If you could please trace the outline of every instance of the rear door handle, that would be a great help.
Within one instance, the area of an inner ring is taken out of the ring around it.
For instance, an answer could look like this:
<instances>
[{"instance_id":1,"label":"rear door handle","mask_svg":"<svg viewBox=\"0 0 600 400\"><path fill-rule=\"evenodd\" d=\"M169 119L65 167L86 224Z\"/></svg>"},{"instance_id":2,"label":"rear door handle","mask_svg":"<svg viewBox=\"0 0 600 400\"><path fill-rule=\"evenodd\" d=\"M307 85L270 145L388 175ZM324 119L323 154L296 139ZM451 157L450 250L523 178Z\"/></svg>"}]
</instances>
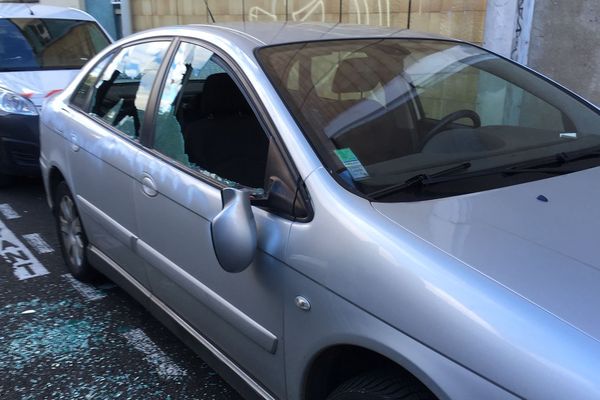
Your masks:
<instances>
[{"instance_id":1,"label":"rear door handle","mask_svg":"<svg viewBox=\"0 0 600 400\"><path fill-rule=\"evenodd\" d=\"M148 175L144 175L141 180L143 193L149 197L155 197L158 193L156 186L152 177Z\"/></svg>"}]
</instances>

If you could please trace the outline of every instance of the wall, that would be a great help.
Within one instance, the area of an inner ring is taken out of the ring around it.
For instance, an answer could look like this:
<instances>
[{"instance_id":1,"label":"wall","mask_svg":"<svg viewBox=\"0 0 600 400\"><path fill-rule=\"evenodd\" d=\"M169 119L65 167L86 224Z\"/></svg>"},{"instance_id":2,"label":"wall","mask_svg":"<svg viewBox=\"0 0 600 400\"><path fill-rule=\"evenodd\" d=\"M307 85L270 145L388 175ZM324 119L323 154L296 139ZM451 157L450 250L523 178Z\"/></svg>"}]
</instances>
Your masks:
<instances>
[{"instance_id":1,"label":"wall","mask_svg":"<svg viewBox=\"0 0 600 400\"><path fill-rule=\"evenodd\" d=\"M596 0L536 0L529 53L529 65L577 92L596 104L600 106L600 46L598 41L600 37L600 1Z\"/></svg>"},{"instance_id":2,"label":"wall","mask_svg":"<svg viewBox=\"0 0 600 400\"><path fill-rule=\"evenodd\" d=\"M354 23L405 28L410 25L411 29L442 34L478 43L483 42L483 30L486 6L486 0L263 0L209 0L208 4L217 23L221 22L258 20L263 21L317 21ZM159 26L196 23L209 23L210 19L203 0L131 0L134 30L137 31Z\"/></svg>"},{"instance_id":3,"label":"wall","mask_svg":"<svg viewBox=\"0 0 600 400\"><path fill-rule=\"evenodd\" d=\"M57 6L66 7L71 7L80 9L85 10L84 1L85 0L40 0L39 3L43 5Z\"/></svg>"},{"instance_id":4,"label":"wall","mask_svg":"<svg viewBox=\"0 0 600 400\"><path fill-rule=\"evenodd\" d=\"M85 0L85 11L92 15L107 31L111 36L114 39L118 38L118 33L114 11L113 6L109 0Z\"/></svg>"}]
</instances>

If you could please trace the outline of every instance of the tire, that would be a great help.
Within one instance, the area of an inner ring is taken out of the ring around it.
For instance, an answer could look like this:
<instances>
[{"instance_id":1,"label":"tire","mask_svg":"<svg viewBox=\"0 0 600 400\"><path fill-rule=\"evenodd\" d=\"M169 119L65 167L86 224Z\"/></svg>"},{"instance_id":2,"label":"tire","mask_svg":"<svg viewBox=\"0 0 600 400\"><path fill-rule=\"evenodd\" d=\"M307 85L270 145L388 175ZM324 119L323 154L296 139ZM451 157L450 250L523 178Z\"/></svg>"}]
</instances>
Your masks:
<instances>
[{"instance_id":1,"label":"tire","mask_svg":"<svg viewBox=\"0 0 600 400\"><path fill-rule=\"evenodd\" d=\"M421 383L411 375L402 372L394 371L375 371L356 376L343 383L334 390L327 398L327 400L437 400L437 398Z\"/></svg>"},{"instance_id":2,"label":"tire","mask_svg":"<svg viewBox=\"0 0 600 400\"><path fill-rule=\"evenodd\" d=\"M63 181L56 186L54 200L54 212L56 229L64 261L70 273L77 279L81 281L88 282L95 280L98 276L98 272L88 263L86 252L88 241L73 197L66 183Z\"/></svg>"},{"instance_id":3,"label":"tire","mask_svg":"<svg viewBox=\"0 0 600 400\"><path fill-rule=\"evenodd\" d=\"M15 177L11 175L7 175L2 173L0 173L0 188L8 187L9 186L13 185L15 181Z\"/></svg>"}]
</instances>

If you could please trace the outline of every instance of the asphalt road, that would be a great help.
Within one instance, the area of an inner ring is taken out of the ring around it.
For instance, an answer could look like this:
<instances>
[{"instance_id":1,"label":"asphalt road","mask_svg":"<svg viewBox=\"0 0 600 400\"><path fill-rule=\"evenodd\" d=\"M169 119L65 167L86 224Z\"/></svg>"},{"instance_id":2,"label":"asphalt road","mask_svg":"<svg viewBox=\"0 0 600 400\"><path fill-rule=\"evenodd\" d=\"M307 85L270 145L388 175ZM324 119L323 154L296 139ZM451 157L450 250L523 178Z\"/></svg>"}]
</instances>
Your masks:
<instances>
[{"instance_id":1,"label":"asphalt road","mask_svg":"<svg viewBox=\"0 0 600 400\"><path fill-rule=\"evenodd\" d=\"M88 285L78 283L68 274L61 256L52 216L47 206L40 180L23 180L9 188L0 189L0 400L85 399L240 399L239 395L224 382L221 378L128 295L109 281Z\"/></svg>"}]
</instances>

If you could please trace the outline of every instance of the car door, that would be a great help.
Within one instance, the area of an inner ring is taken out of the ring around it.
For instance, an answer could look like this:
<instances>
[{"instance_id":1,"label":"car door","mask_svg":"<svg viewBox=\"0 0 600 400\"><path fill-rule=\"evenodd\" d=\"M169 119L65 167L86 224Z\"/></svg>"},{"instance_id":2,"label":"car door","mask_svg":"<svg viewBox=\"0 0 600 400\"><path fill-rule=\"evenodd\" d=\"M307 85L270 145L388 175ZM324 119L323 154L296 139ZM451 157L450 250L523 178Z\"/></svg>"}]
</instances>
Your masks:
<instances>
[{"instance_id":1,"label":"car door","mask_svg":"<svg viewBox=\"0 0 600 400\"><path fill-rule=\"evenodd\" d=\"M258 196L265 191L263 187L269 140L225 63L211 51L197 44L181 42L166 72L163 90L157 97L154 123L153 148L141 154L134 195L139 225L139 250L150 266L148 272L154 294L191 325L248 375L255 378L278 397L284 397L283 326L283 312L282 303L284 266L281 261L291 221L255 207L253 211L258 229L258 251L251 265L240 273L226 273L216 258L211 237L211 222L222 209L221 190L226 187L239 187Z\"/></svg>"},{"instance_id":2,"label":"car door","mask_svg":"<svg viewBox=\"0 0 600 400\"><path fill-rule=\"evenodd\" d=\"M148 285L144 263L134 251L132 238L137 230L133 199L135 164L140 149L139 136L150 91L160 65L170 44L167 40L133 44L118 51L110 60L104 58L92 71L75 93L71 101L71 110L62 110L69 114L67 132L70 156L71 185L90 243L121 266L139 282Z\"/></svg>"}]
</instances>

